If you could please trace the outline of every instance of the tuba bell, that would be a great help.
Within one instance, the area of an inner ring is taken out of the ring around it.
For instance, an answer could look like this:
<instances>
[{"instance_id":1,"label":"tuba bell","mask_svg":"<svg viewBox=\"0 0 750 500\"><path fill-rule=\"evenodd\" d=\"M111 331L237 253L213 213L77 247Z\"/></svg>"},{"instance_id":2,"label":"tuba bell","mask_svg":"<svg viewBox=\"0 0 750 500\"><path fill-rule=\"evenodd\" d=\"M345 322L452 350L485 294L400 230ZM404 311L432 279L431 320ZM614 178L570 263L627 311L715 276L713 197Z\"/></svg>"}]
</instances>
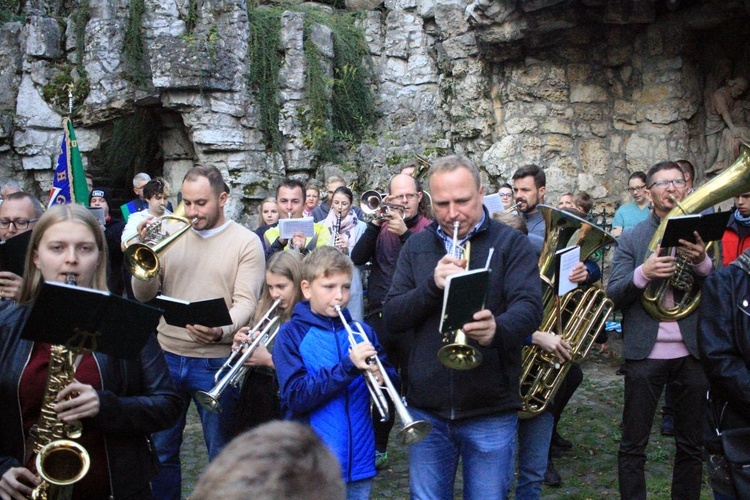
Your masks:
<instances>
[{"instance_id":1,"label":"tuba bell","mask_svg":"<svg viewBox=\"0 0 750 500\"><path fill-rule=\"evenodd\" d=\"M555 266L555 255L558 250L574 245L580 246L581 259L585 260L600 248L612 244L616 244L616 240L608 233L587 221L570 213L540 204L539 209L545 221L546 227L545 241L539 261L540 274L544 290L543 294L544 314L540 331L553 331L558 324L563 325L559 333L571 346L572 360L560 363L554 354L547 353L538 346L528 346L523 349L520 388L523 408L519 413L520 418L528 418L542 413L550 404L573 363L579 363L584 360L612 310L613 304L599 285L594 285L585 290L576 288L561 298L560 307L556 307L555 286L557 280Z\"/></svg>"},{"instance_id":2,"label":"tuba bell","mask_svg":"<svg viewBox=\"0 0 750 500\"><path fill-rule=\"evenodd\" d=\"M716 204L743 193L750 191L750 150L742 144L740 155L730 167L707 183L693 191L664 217L648 245L644 260L648 258L661 243L669 219L676 216L699 213ZM691 314L699 306L700 294L700 284L693 274L692 268L678 255L677 268L672 278L651 281L643 292L641 299L644 309L654 318L660 321L677 321ZM666 306L664 300L669 288L673 289L675 302L672 307ZM714 248L714 260L718 259L719 252ZM706 248L711 247L716 245L712 243Z\"/></svg>"},{"instance_id":3,"label":"tuba bell","mask_svg":"<svg viewBox=\"0 0 750 500\"><path fill-rule=\"evenodd\" d=\"M139 241L139 235L131 237L125 244L124 258L127 268L132 275L138 279L145 281L152 279L160 270L159 255L191 228L191 222L185 216L185 204L181 202L172 214L168 214L161 217L155 222L146 226L147 235L144 241ZM179 228L171 233L165 234L161 233L162 223L169 221L182 224Z\"/></svg>"}]
</instances>

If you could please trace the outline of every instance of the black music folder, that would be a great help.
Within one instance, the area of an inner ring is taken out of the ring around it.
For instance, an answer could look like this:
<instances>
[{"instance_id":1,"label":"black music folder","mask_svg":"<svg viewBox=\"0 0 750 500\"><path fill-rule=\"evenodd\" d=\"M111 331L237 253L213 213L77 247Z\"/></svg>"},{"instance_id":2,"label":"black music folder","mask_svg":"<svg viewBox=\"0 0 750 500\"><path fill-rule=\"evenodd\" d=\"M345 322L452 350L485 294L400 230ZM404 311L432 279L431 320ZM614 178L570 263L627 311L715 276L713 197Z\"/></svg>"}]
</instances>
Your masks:
<instances>
[{"instance_id":1,"label":"black music folder","mask_svg":"<svg viewBox=\"0 0 750 500\"><path fill-rule=\"evenodd\" d=\"M24 273L26 255L32 232L30 230L0 242L0 271L8 271L22 277Z\"/></svg>"},{"instance_id":2,"label":"black music folder","mask_svg":"<svg viewBox=\"0 0 750 500\"><path fill-rule=\"evenodd\" d=\"M662 239L661 246L663 248L679 246L679 238L695 243L694 231L698 231L704 242L717 241L721 239L732 211L726 211L724 212L717 212L710 214L700 214L679 216L673 217L668 220L664 235Z\"/></svg>"},{"instance_id":3,"label":"black music folder","mask_svg":"<svg viewBox=\"0 0 750 500\"><path fill-rule=\"evenodd\" d=\"M447 277L440 325L439 330L444 334L460 329L466 324L474 321L473 314L485 308L489 285L490 269L482 268L451 275Z\"/></svg>"},{"instance_id":4,"label":"black music folder","mask_svg":"<svg viewBox=\"0 0 750 500\"><path fill-rule=\"evenodd\" d=\"M21 335L24 339L71 347L78 346L120 358L132 359L138 356L150 335L154 335L161 313L157 308L102 291L55 282L44 282Z\"/></svg>"},{"instance_id":5,"label":"black music folder","mask_svg":"<svg viewBox=\"0 0 750 500\"><path fill-rule=\"evenodd\" d=\"M163 314L166 322L170 325L184 328L187 324L194 325L200 325L208 327L219 327L233 324L225 302L223 298L215 298L192 302L186 301L163 295L158 295L153 302L155 306L163 310Z\"/></svg>"}]
</instances>

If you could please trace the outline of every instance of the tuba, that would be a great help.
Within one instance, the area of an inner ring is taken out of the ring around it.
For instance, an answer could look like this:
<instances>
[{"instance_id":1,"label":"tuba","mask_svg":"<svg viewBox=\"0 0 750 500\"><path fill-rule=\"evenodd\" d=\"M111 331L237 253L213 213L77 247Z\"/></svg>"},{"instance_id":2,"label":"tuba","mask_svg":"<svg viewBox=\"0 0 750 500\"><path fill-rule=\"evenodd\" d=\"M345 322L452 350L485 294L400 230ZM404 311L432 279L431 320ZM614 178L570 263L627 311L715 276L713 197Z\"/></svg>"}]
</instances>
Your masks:
<instances>
[{"instance_id":1,"label":"tuba","mask_svg":"<svg viewBox=\"0 0 750 500\"><path fill-rule=\"evenodd\" d=\"M690 194L664 217L651 240L647 249L644 260L648 258L660 244L669 218L677 216L698 213L718 203L743 193L750 191L750 149L742 145L740 155L729 168ZM641 298L644 309L654 318L660 321L677 321L690 315L698 306L700 298L700 283L696 280L691 267L685 258L678 254L675 274L668 279L654 280L645 288ZM671 307L663 303L669 288L673 289L675 302ZM714 259L718 258L719 251L714 247ZM715 245L711 243L707 248Z\"/></svg>"},{"instance_id":2,"label":"tuba","mask_svg":"<svg viewBox=\"0 0 750 500\"><path fill-rule=\"evenodd\" d=\"M79 444L71 440L80 438L82 431L81 421L66 424L58 420L55 408L58 393L75 380L76 358L84 350L58 345L52 345L50 355L47 380L39 419L30 431L31 453L36 455L35 469L43 481L32 492L32 500L62 500L71 498L73 485L84 477L90 468L90 458L88 452ZM75 275L69 274L67 284L75 285Z\"/></svg>"},{"instance_id":3,"label":"tuba","mask_svg":"<svg viewBox=\"0 0 750 500\"><path fill-rule=\"evenodd\" d=\"M616 243L615 238L589 222L572 214L548 206L540 205L539 209L545 221L546 227L545 241L539 261L540 274L544 289L543 295L544 313L540 331L553 331L557 325L561 325L559 333L571 346L572 361L560 363L554 354L547 353L537 346L528 346L523 349L520 388L523 407L519 415L522 419L532 417L544 411L552 400L573 363L579 363L584 360L612 310L613 304L599 285L594 285L585 290L575 288L560 299L560 306L556 307L555 287L556 282L555 255L558 250L574 245L580 246L581 259L585 260L601 247Z\"/></svg>"},{"instance_id":4,"label":"tuba","mask_svg":"<svg viewBox=\"0 0 750 500\"><path fill-rule=\"evenodd\" d=\"M132 275L138 279L145 281L152 279L159 271L160 265L158 256L180 237L185 234L191 226L191 222L185 216L185 204L181 202L173 213L159 217L157 221L146 226L147 236L143 241L138 241L138 234L127 240L124 255L125 264ZM171 234L163 234L161 230L162 224L167 221L173 221L183 225Z\"/></svg>"}]
</instances>

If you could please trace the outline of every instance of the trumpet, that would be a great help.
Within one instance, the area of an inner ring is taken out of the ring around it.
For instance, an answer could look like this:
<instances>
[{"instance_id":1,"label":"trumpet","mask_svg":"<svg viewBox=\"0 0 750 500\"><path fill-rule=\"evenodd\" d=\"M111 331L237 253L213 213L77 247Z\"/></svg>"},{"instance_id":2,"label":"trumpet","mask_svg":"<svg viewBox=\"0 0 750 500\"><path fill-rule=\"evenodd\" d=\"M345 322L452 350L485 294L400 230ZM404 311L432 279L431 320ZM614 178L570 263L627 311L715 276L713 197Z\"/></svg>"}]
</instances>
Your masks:
<instances>
[{"instance_id":1,"label":"trumpet","mask_svg":"<svg viewBox=\"0 0 750 500\"><path fill-rule=\"evenodd\" d=\"M263 317L251 328L251 332L260 331L260 333L251 343L246 340L239 345L238 349L232 352L230 356L215 375L215 386L209 391L198 391L195 398L205 409L214 413L220 413L222 409L219 399L224 390L230 385L238 387L248 370L248 366L244 366L244 362L249 359L261 344L268 346L274 339L279 330L276 324L279 320L278 316L270 317L280 303L280 299L277 299Z\"/></svg>"},{"instance_id":2,"label":"trumpet","mask_svg":"<svg viewBox=\"0 0 750 500\"><path fill-rule=\"evenodd\" d=\"M520 207L521 203L522 202L517 202L509 207L502 212L505 213L511 213L515 211Z\"/></svg>"},{"instance_id":3,"label":"trumpet","mask_svg":"<svg viewBox=\"0 0 750 500\"><path fill-rule=\"evenodd\" d=\"M403 218L406 210L406 206L383 201L389 196L384 193L379 193L374 190L368 190L361 195L360 202L360 208L362 212L368 215L375 215L375 219L387 219L390 215L391 211L396 210L400 212L400 216Z\"/></svg>"},{"instance_id":4,"label":"trumpet","mask_svg":"<svg viewBox=\"0 0 750 500\"><path fill-rule=\"evenodd\" d=\"M376 366L382 377L387 391L402 422L402 426L398 433L400 444L411 445L423 440L432 430L432 424L425 421L415 421L408 412L406 406L385 370L378 356L373 356L366 361L372 366ZM367 370L363 371L371 398L381 417L381 421L387 421L390 415L383 390L372 371ZM359 335L363 339L369 341L360 323L356 323L357 329L356 334L345 318L341 306L336 305L335 309L347 331L350 344L353 348L357 343L355 335Z\"/></svg>"},{"instance_id":5,"label":"trumpet","mask_svg":"<svg viewBox=\"0 0 750 500\"><path fill-rule=\"evenodd\" d=\"M477 349L469 345L465 334L460 328L456 330L445 334L443 342L447 344L440 349L438 353L439 360L448 368L459 370L468 370L477 367L482 362L482 353ZM465 247L461 247L458 243L458 231L460 224L458 221L454 221L454 230L450 255L460 260L465 259L468 270L470 255L470 242L466 243Z\"/></svg>"}]
</instances>

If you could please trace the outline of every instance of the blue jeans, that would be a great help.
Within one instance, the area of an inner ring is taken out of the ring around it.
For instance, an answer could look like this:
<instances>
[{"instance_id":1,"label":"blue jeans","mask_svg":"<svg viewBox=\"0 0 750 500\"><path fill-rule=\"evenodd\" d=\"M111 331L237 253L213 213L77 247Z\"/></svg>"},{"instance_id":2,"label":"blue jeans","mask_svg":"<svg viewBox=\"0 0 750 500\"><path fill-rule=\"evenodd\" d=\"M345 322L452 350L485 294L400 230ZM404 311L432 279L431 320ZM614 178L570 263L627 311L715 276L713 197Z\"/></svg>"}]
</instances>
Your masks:
<instances>
[{"instance_id":1,"label":"blue jeans","mask_svg":"<svg viewBox=\"0 0 750 500\"><path fill-rule=\"evenodd\" d=\"M371 491L373 484L373 478L346 483L346 500L369 500Z\"/></svg>"},{"instance_id":2,"label":"blue jeans","mask_svg":"<svg viewBox=\"0 0 750 500\"><path fill-rule=\"evenodd\" d=\"M409 448L410 489L412 499L452 500L455 480L459 457L463 464L463 495L466 500L485 499L496 500L506 498L513 475L517 427L517 416L515 412L456 420L447 420L425 411L410 407L409 412L414 420L425 420L432 424L432 431L425 439Z\"/></svg>"},{"instance_id":3,"label":"blue jeans","mask_svg":"<svg viewBox=\"0 0 750 500\"><path fill-rule=\"evenodd\" d=\"M529 419L519 419L518 442L518 475L516 487L516 500L540 499L542 487L547 466L550 443L554 424L554 415L548 410L537 416Z\"/></svg>"},{"instance_id":4,"label":"blue jeans","mask_svg":"<svg viewBox=\"0 0 750 500\"><path fill-rule=\"evenodd\" d=\"M153 434L152 438L162 467L152 482L154 498L158 500L179 500L181 496L181 473L180 450L187 413L191 400L195 401L195 394L198 390L209 391L215 386L214 376L227 358L191 358L165 352L165 357L173 380L181 400L182 410L177 422L171 428ZM215 457L230 440L238 398L238 391L229 385L219 400L223 410L219 415L208 411L196 402L196 406L201 420L204 438L207 446L209 462Z\"/></svg>"}]
</instances>

